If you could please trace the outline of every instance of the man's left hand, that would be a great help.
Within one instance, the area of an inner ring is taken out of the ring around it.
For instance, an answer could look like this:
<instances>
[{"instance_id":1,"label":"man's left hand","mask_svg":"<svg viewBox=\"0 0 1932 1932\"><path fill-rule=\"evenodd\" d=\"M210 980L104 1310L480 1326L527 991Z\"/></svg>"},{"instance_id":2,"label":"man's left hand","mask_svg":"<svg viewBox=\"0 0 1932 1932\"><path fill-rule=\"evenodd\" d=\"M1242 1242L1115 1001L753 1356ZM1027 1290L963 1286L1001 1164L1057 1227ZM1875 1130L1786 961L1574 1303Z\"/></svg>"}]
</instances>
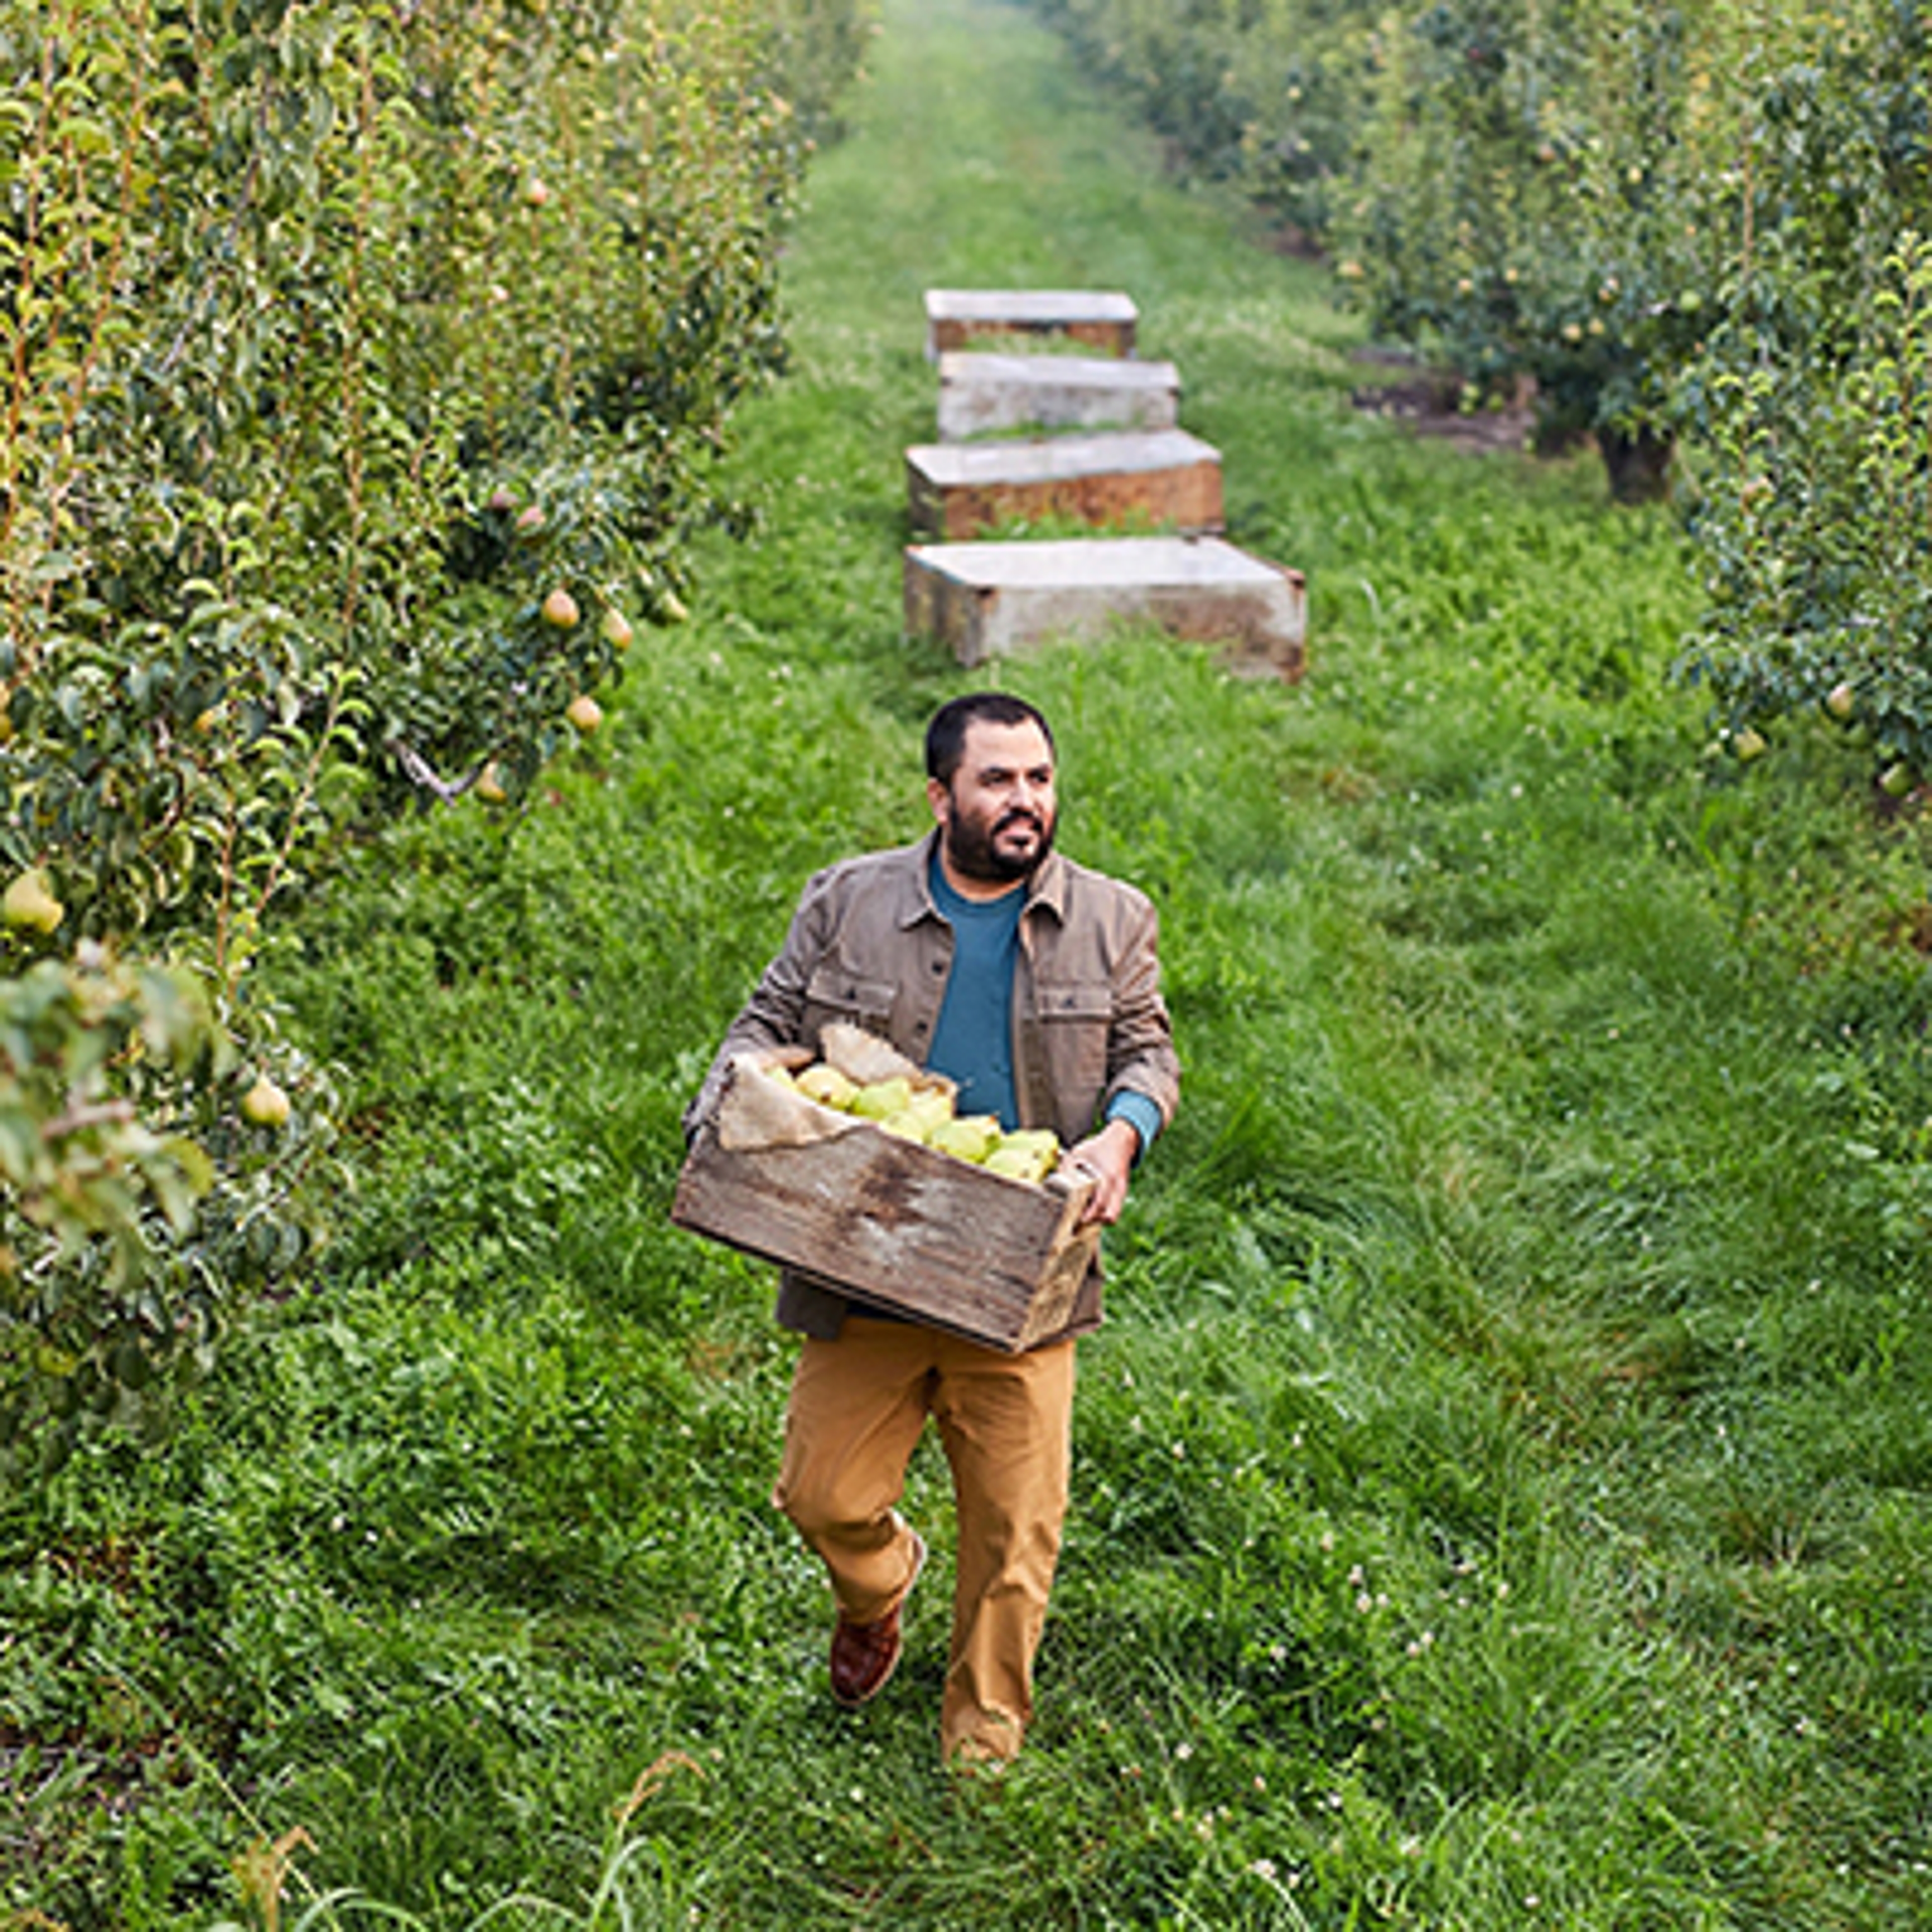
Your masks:
<instances>
[{"instance_id":1,"label":"man's left hand","mask_svg":"<svg viewBox=\"0 0 1932 1932\"><path fill-rule=\"evenodd\" d=\"M1093 1177L1095 1184L1082 1215L1082 1225L1097 1222L1108 1225L1117 1220L1126 1202L1132 1168L1139 1150L1139 1134L1129 1122L1117 1118L1068 1150L1061 1165L1078 1174L1083 1172Z\"/></svg>"}]
</instances>

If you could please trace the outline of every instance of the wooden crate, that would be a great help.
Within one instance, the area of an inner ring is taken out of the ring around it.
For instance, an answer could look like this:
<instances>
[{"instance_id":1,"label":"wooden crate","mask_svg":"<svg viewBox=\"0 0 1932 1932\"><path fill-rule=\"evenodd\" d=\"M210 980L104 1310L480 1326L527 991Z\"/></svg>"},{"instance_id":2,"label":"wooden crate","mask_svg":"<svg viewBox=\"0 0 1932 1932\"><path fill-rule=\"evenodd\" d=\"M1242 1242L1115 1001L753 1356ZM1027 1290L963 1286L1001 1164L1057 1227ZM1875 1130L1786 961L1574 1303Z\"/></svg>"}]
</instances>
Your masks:
<instances>
[{"instance_id":1,"label":"wooden crate","mask_svg":"<svg viewBox=\"0 0 1932 1932\"><path fill-rule=\"evenodd\" d=\"M680 1176L670 1215L674 1223L750 1254L800 1269L903 1315L1010 1354L1022 1352L1065 1326L1096 1249L1100 1228L1077 1225L1092 1184L1065 1184L1056 1175L1042 1186L1008 1178L884 1132L872 1123L831 1114L819 1138L747 1144L735 1070L714 1120L696 1136Z\"/></svg>"},{"instance_id":2,"label":"wooden crate","mask_svg":"<svg viewBox=\"0 0 1932 1932\"><path fill-rule=\"evenodd\" d=\"M1214 538L1102 538L908 546L904 553L903 598L907 634L934 638L966 665L1030 650L1048 640L1092 639L1119 621L1155 622L1177 638L1216 645L1237 674L1297 680L1306 666L1306 584L1301 572L1253 557Z\"/></svg>"},{"instance_id":3,"label":"wooden crate","mask_svg":"<svg viewBox=\"0 0 1932 1932\"><path fill-rule=\"evenodd\" d=\"M1005 520L1066 516L1098 527L1140 519L1187 532L1218 532L1224 520L1221 466L1218 450L1183 430L1070 434L1037 440L914 446L905 453L912 527L923 536L965 542Z\"/></svg>"},{"instance_id":4,"label":"wooden crate","mask_svg":"<svg viewBox=\"0 0 1932 1932\"><path fill-rule=\"evenodd\" d=\"M950 352L940 356L938 430L942 443L998 434L1120 428L1158 431L1177 427L1180 382L1174 363L1105 358Z\"/></svg>"},{"instance_id":5,"label":"wooden crate","mask_svg":"<svg viewBox=\"0 0 1932 1932\"><path fill-rule=\"evenodd\" d=\"M936 362L942 354L982 339L1059 338L1111 356L1131 356L1135 352L1138 310L1132 298L1118 291L932 290L926 293L928 359Z\"/></svg>"}]
</instances>

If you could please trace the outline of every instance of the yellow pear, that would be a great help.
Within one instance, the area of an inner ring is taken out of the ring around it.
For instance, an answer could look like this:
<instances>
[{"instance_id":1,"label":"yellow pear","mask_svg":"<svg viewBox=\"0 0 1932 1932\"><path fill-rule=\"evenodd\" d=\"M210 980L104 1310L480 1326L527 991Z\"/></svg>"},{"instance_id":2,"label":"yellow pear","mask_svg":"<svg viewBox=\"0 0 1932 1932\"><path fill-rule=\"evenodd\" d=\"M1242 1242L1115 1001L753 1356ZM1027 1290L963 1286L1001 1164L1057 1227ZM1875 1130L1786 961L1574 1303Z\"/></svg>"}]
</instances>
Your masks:
<instances>
[{"instance_id":1,"label":"yellow pear","mask_svg":"<svg viewBox=\"0 0 1932 1932\"><path fill-rule=\"evenodd\" d=\"M1049 1168L1058 1162L1060 1147L1057 1135L1050 1129L1019 1129L1001 1135L1000 1147L1026 1150L1046 1158Z\"/></svg>"},{"instance_id":2,"label":"yellow pear","mask_svg":"<svg viewBox=\"0 0 1932 1932\"><path fill-rule=\"evenodd\" d=\"M1010 1178L1036 1184L1043 1179L1048 1170L1043 1157L1039 1150L1016 1147L1004 1142L988 1154L981 1164L986 1171Z\"/></svg>"},{"instance_id":3,"label":"yellow pear","mask_svg":"<svg viewBox=\"0 0 1932 1932\"><path fill-rule=\"evenodd\" d=\"M916 1088L908 1104L907 1111L917 1117L928 1131L953 1117L953 1096L950 1089L940 1085Z\"/></svg>"},{"instance_id":4,"label":"yellow pear","mask_svg":"<svg viewBox=\"0 0 1932 1932\"><path fill-rule=\"evenodd\" d=\"M241 1109L246 1118L257 1125L279 1127L288 1122L292 1107L288 1094L265 1073L259 1075L241 1100Z\"/></svg>"},{"instance_id":5,"label":"yellow pear","mask_svg":"<svg viewBox=\"0 0 1932 1932\"><path fill-rule=\"evenodd\" d=\"M861 1117L880 1121L905 1108L911 1097L910 1081L902 1075L896 1076L860 1087L852 1099L850 1111Z\"/></svg>"},{"instance_id":6,"label":"yellow pear","mask_svg":"<svg viewBox=\"0 0 1932 1932\"><path fill-rule=\"evenodd\" d=\"M998 1118L991 1114L947 1118L928 1130L926 1143L938 1150L974 1163L982 1162L998 1143L1000 1131Z\"/></svg>"},{"instance_id":7,"label":"yellow pear","mask_svg":"<svg viewBox=\"0 0 1932 1932\"><path fill-rule=\"evenodd\" d=\"M820 1062L806 1067L796 1076L794 1083L799 1091L820 1104L842 1111L848 1110L856 1090L852 1081L828 1063Z\"/></svg>"},{"instance_id":8,"label":"yellow pear","mask_svg":"<svg viewBox=\"0 0 1932 1932\"><path fill-rule=\"evenodd\" d=\"M47 934L60 925L64 916L64 908L51 891L45 872L34 868L15 877L0 897L0 916L8 925L27 927Z\"/></svg>"}]
</instances>

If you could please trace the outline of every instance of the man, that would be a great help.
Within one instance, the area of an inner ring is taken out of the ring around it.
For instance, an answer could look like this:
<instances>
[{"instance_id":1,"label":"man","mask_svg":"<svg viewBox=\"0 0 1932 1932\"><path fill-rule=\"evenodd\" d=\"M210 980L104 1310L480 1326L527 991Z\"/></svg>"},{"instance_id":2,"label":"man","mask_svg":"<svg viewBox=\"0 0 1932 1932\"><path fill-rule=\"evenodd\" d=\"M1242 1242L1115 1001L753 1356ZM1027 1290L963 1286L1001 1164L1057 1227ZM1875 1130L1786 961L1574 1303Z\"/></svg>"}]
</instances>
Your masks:
<instances>
[{"instance_id":1,"label":"man","mask_svg":"<svg viewBox=\"0 0 1932 1932\"><path fill-rule=\"evenodd\" d=\"M686 1126L707 1118L734 1056L760 1047L817 1044L829 1022L856 1022L958 1084L960 1113L997 1113L1005 1126L1051 1126L1094 1184L1087 1216L1110 1223L1120 1214L1135 1164L1173 1113L1179 1070L1159 985L1155 914L1142 894L1054 854L1058 814L1054 740L1040 712L1014 696L982 692L951 700L932 718L926 736L927 793L936 825L919 844L834 865L808 884L783 947L728 1033ZM935 1421L954 1480L958 1545L950 1658L940 1713L942 1752L950 1762L1005 1761L1018 1752L1033 1714L1032 1676L1067 1501L1075 1336L1099 1324L1097 1266L1064 1331L1023 1354L1010 1355L910 1322L792 1270L781 1278L778 1318L805 1336L790 1394L784 1456L772 1498L826 1565L838 1612L830 1661L834 1698L856 1708L883 1689L899 1658L901 1608L925 1561L925 1544L897 1512L908 1463L928 1415Z\"/></svg>"}]
</instances>

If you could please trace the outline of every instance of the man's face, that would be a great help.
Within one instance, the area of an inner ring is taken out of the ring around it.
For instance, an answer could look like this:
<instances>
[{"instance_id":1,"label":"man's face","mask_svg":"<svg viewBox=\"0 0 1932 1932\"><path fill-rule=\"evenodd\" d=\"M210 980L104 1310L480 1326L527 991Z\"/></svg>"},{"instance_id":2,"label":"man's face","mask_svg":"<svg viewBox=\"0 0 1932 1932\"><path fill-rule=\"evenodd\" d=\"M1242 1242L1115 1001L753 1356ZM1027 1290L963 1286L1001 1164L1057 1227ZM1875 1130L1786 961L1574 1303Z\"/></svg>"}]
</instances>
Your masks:
<instances>
[{"instance_id":1,"label":"man's face","mask_svg":"<svg viewBox=\"0 0 1932 1932\"><path fill-rule=\"evenodd\" d=\"M977 719L968 725L962 758L949 784L928 780L928 796L940 826L945 855L953 870L968 878L992 884L1007 885L1028 877L1051 850L1057 820L1053 754L1043 731L1030 721L1012 726Z\"/></svg>"}]
</instances>

